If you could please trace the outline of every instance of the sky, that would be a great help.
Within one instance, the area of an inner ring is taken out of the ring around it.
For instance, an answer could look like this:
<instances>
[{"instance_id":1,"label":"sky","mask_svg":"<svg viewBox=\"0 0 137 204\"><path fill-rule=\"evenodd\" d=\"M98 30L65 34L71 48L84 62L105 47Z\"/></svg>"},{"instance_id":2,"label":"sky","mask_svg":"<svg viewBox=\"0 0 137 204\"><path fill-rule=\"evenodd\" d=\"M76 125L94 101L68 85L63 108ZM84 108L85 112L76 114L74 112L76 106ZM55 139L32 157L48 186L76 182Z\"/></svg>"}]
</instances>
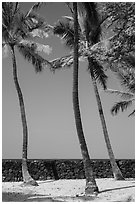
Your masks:
<instances>
[{"instance_id":1,"label":"sky","mask_svg":"<svg viewBox=\"0 0 137 204\"><path fill-rule=\"evenodd\" d=\"M77 134L75 124L72 100L72 75L73 69L57 70L54 75L48 68L41 73L36 74L32 65L23 59L16 49L16 54L19 82L23 93L27 120L29 137L28 154L28 158L33 159L77 159L82 158ZM22 126L19 105L12 74L12 65L10 52L4 57L2 59L2 159L20 159L22 155ZM90 76L87 70L87 61L83 62L80 62L79 73L79 96L82 121L84 133L91 159L108 159L108 155L105 143L95 97ZM135 122L134 117L128 117L129 113L133 110L133 106L123 113L120 112L117 116L112 116L110 110L113 104L117 101L119 101L119 97L104 93L99 86L99 90L110 139L116 159L134 159L135 155ZM52 25L64 16L71 15L69 10L64 3L48 3L40 9L39 14L45 18L47 22ZM42 41L45 45L49 45L52 49L51 53L44 56L46 59L51 60L65 55L69 53L69 51L63 44L58 37L51 36ZM118 89L121 90L119 82L112 73L108 72L109 79L108 82L108 88ZM32 3L27 2L21 3L21 7L24 12L31 7Z\"/></svg>"}]
</instances>

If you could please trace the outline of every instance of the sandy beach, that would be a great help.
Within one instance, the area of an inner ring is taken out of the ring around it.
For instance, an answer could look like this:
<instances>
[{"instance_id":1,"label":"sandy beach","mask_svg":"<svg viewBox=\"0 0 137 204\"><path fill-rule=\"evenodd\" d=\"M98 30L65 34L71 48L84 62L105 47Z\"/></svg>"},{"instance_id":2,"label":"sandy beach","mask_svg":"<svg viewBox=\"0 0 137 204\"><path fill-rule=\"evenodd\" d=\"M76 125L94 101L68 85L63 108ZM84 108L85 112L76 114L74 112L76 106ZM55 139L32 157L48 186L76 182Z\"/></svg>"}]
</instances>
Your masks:
<instances>
[{"instance_id":1,"label":"sandy beach","mask_svg":"<svg viewBox=\"0 0 137 204\"><path fill-rule=\"evenodd\" d=\"M96 179L97 184L99 188L99 192L98 196L94 198L92 197L85 197L84 194L85 180L83 179L68 180L62 179L57 181L53 180L38 181L39 186L24 186L23 187L22 182L3 182L2 185L2 201L5 202L86 202L90 201L99 202L135 202L135 179L127 179L123 181L115 181L115 180L111 178L109 178L104 179Z\"/></svg>"}]
</instances>

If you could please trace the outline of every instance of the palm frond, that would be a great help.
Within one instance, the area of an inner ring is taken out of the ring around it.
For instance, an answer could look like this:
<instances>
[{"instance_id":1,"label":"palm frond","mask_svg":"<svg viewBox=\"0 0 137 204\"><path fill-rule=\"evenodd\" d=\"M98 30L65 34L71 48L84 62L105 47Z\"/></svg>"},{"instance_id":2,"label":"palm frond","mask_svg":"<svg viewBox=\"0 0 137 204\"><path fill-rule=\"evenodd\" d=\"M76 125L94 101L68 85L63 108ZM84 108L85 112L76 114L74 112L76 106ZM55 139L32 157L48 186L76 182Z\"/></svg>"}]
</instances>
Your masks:
<instances>
[{"instance_id":1,"label":"palm frond","mask_svg":"<svg viewBox=\"0 0 137 204\"><path fill-rule=\"evenodd\" d=\"M34 3L30 10L27 12L26 17L27 17L33 12L38 11L36 10L40 9L40 7L45 3L43 2L36 2L38 3Z\"/></svg>"},{"instance_id":2,"label":"palm frond","mask_svg":"<svg viewBox=\"0 0 137 204\"><path fill-rule=\"evenodd\" d=\"M2 23L2 39L6 42L8 43L10 39L11 36L10 35L9 31L6 26Z\"/></svg>"},{"instance_id":3,"label":"palm frond","mask_svg":"<svg viewBox=\"0 0 137 204\"><path fill-rule=\"evenodd\" d=\"M99 16L97 11L97 7L95 2L78 2L77 4L78 6L78 10L79 22L82 32L86 34L86 38L93 44L98 42L101 34L101 27L97 25L101 24L100 23Z\"/></svg>"},{"instance_id":4,"label":"palm frond","mask_svg":"<svg viewBox=\"0 0 137 204\"><path fill-rule=\"evenodd\" d=\"M19 13L21 14L19 15L15 18L14 19L14 37L18 38L17 39L21 37L21 38L25 39L30 37L29 29L27 23L25 15L23 13Z\"/></svg>"},{"instance_id":5,"label":"palm frond","mask_svg":"<svg viewBox=\"0 0 137 204\"><path fill-rule=\"evenodd\" d=\"M32 64L34 67L36 72L41 72L43 70L44 66L49 66L52 70L52 66L50 62L39 55L37 49L37 45L34 43L28 44L30 43L19 43L17 46L19 51L25 59L32 63Z\"/></svg>"},{"instance_id":6,"label":"palm frond","mask_svg":"<svg viewBox=\"0 0 137 204\"><path fill-rule=\"evenodd\" d=\"M9 3L5 2L2 2L2 23L6 29L7 28L8 28L11 22L12 16L10 9Z\"/></svg>"},{"instance_id":7,"label":"palm frond","mask_svg":"<svg viewBox=\"0 0 137 204\"><path fill-rule=\"evenodd\" d=\"M12 2L2 2L2 12L3 20L5 21L4 24L8 27L12 22L14 15L14 3Z\"/></svg>"},{"instance_id":8,"label":"palm frond","mask_svg":"<svg viewBox=\"0 0 137 204\"><path fill-rule=\"evenodd\" d=\"M37 11L39 8L40 10L40 8L43 4L43 2L38 2L36 3L32 6L31 11Z\"/></svg>"},{"instance_id":9,"label":"palm frond","mask_svg":"<svg viewBox=\"0 0 137 204\"><path fill-rule=\"evenodd\" d=\"M14 15L18 12L19 12L20 9L19 2L16 2L15 4Z\"/></svg>"},{"instance_id":10,"label":"palm frond","mask_svg":"<svg viewBox=\"0 0 137 204\"><path fill-rule=\"evenodd\" d=\"M10 42L14 39L15 40L13 36L14 31L15 27L15 19L17 18L19 9L18 6L20 4L15 4L12 2L3 2L2 5L2 37L5 41L6 42Z\"/></svg>"},{"instance_id":11,"label":"palm frond","mask_svg":"<svg viewBox=\"0 0 137 204\"><path fill-rule=\"evenodd\" d=\"M43 30L47 28L47 24L44 18L40 17L39 16L38 14L34 13L30 13L29 16L26 17L25 15L26 22L29 28L29 32L33 31L35 29L43 29Z\"/></svg>"},{"instance_id":12,"label":"palm frond","mask_svg":"<svg viewBox=\"0 0 137 204\"><path fill-rule=\"evenodd\" d=\"M134 98L135 95L133 93L125 92L117 90L109 89L108 88L104 91L107 93L116 94L121 96L121 98L125 99L123 98L128 99Z\"/></svg>"},{"instance_id":13,"label":"palm frond","mask_svg":"<svg viewBox=\"0 0 137 204\"><path fill-rule=\"evenodd\" d=\"M64 21L66 22L62 21L58 21L55 25L53 29L53 33L56 35L60 36L64 41L65 45L70 48L73 48L74 42L74 31L73 22L72 22L69 20Z\"/></svg>"},{"instance_id":14,"label":"palm frond","mask_svg":"<svg viewBox=\"0 0 137 204\"><path fill-rule=\"evenodd\" d=\"M51 61L49 62L51 63L54 70L54 71L58 69L69 68L73 65L73 53L71 53L71 54L58 58ZM81 52L78 53L79 61L83 61L83 57Z\"/></svg>"},{"instance_id":15,"label":"palm frond","mask_svg":"<svg viewBox=\"0 0 137 204\"><path fill-rule=\"evenodd\" d=\"M133 110L128 116L128 117L136 115L135 114L135 110Z\"/></svg>"},{"instance_id":16,"label":"palm frond","mask_svg":"<svg viewBox=\"0 0 137 204\"><path fill-rule=\"evenodd\" d=\"M124 111L130 106L131 106L134 100L133 98L132 100L124 101L117 102L112 108L111 111L112 115L116 115L121 109L122 113Z\"/></svg>"},{"instance_id":17,"label":"palm frond","mask_svg":"<svg viewBox=\"0 0 137 204\"><path fill-rule=\"evenodd\" d=\"M119 95L124 99L125 97L126 101L122 101L117 103L112 107L111 112L113 115L119 113L117 112L121 109L123 111L127 109L128 107L128 106L132 105L132 103L135 99L135 77L134 68L128 67L118 67L118 65L115 71L116 76L117 75L120 80L121 86L122 84L122 87L127 90L122 92L123 91L112 90L108 91ZM129 116L133 114L131 112L131 114Z\"/></svg>"},{"instance_id":18,"label":"palm frond","mask_svg":"<svg viewBox=\"0 0 137 204\"><path fill-rule=\"evenodd\" d=\"M24 14L20 14L17 18L16 16L14 23L14 28L17 24L16 31L14 31L14 36L18 37L18 36L23 38L24 39L31 38L36 36L41 38L45 38L48 37L48 34L51 29L51 27L47 24L43 18L41 18L35 14L31 13L27 18Z\"/></svg>"},{"instance_id":19,"label":"palm frond","mask_svg":"<svg viewBox=\"0 0 137 204\"><path fill-rule=\"evenodd\" d=\"M66 19L72 23L74 23L74 18L70 16L61 16L65 19Z\"/></svg>"},{"instance_id":20,"label":"palm frond","mask_svg":"<svg viewBox=\"0 0 137 204\"><path fill-rule=\"evenodd\" d=\"M92 69L94 74L94 76L98 83L100 83L103 87L105 90L107 87L107 81L108 77L107 76L104 72L104 68L103 67L96 59L92 57L93 58L89 57L91 58L88 58L89 64L88 70Z\"/></svg>"},{"instance_id":21,"label":"palm frond","mask_svg":"<svg viewBox=\"0 0 137 204\"><path fill-rule=\"evenodd\" d=\"M54 71L58 69L61 69L65 67L70 68L72 66L73 62L73 56L71 54L60 58L55 59L49 62L52 64L52 67Z\"/></svg>"},{"instance_id":22,"label":"palm frond","mask_svg":"<svg viewBox=\"0 0 137 204\"><path fill-rule=\"evenodd\" d=\"M73 16L73 10L70 4L70 2L66 2L67 7L69 8Z\"/></svg>"},{"instance_id":23,"label":"palm frond","mask_svg":"<svg viewBox=\"0 0 137 204\"><path fill-rule=\"evenodd\" d=\"M3 31L2 29L3 34L3 38L7 40L4 41L8 41L9 38L9 42L12 41L16 42L14 41L18 40L17 41L21 38L28 38L30 36L29 33L28 27L26 22L26 18L24 14L19 11L19 4L17 3L12 4L12 8L9 5L9 3L3 3L4 7L2 15L3 27ZM12 9L13 10L11 12L10 9ZM10 15L6 13L11 13Z\"/></svg>"},{"instance_id":24,"label":"palm frond","mask_svg":"<svg viewBox=\"0 0 137 204\"><path fill-rule=\"evenodd\" d=\"M38 16L37 14L31 13L26 20L27 26L28 24L30 34L34 37L46 38L48 37L50 32L52 31L53 33L53 26L50 25L46 23L45 19Z\"/></svg>"},{"instance_id":25,"label":"palm frond","mask_svg":"<svg viewBox=\"0 0 137 204\"><path fill-rule=\"evenodd\" d=\"M116 73L116 74L119 79L122 86L128 90L133 93L135 93L135 77L134 73L130 72L130 70L128 71L129 70L118 69Z\"/></svg>"}]
</instances>

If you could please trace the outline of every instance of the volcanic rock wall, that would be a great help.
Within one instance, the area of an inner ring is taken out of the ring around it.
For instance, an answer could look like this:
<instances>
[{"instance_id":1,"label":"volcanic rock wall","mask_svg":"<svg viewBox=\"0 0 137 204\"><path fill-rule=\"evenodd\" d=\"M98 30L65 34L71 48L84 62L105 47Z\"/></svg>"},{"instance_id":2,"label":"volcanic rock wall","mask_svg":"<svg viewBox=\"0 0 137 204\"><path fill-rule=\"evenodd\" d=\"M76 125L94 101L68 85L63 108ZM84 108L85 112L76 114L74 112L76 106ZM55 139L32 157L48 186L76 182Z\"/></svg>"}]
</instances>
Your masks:
<instances>
[{"instance_id":1,"label":"volcanic rock wall","mask_svg":"<svg viewBox=\"0 0 137 204\"><path fill-rule=\"evenodd\" d=\"M60 179L81 179L85 178L82 160L28 160L28 168L31 175L35 180ZM21 160L3 160L2 163L2 180L3 182L14 181L22 181ZM113 177L111 166L109 160L91 160L91 161L96 178L109 178ZM117 160L117 163L122 172L123 176L126 178L134 178L135 176L135 160Z\"/></svg>"}]
</instances>

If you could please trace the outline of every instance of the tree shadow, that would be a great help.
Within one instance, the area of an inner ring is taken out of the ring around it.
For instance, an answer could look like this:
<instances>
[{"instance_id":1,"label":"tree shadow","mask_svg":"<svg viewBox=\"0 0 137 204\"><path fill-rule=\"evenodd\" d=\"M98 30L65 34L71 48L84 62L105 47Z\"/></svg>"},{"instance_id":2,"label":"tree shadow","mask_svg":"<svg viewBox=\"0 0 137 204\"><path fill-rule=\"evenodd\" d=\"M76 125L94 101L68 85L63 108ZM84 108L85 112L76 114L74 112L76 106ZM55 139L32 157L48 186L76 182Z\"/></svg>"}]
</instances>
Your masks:
<instances>
[{"instance_id":1,"label":"tree shadow","mask_svg":"<svg viewBox=\"0 0 137 204\"><path fill-rule=\"evenodd\" d=\"M53 182L58 181L56 180L44 180L46 181L42 181L38 182L40 181L37 182L39 187L40 183L41 184ZM20 185L20 186L24 188L25 187L33 187L33 185L22 182Z\"/></svg>"},{"instance_id":2,"label":"tree shadow","mask_svg":"<svg viewBox=\"0 0 137 204\"><path fill-rule=\"evenodd\" d=\"M131 185L133 186L128 186L116 188L108 189L100 191L99 193L104 193L105 192L117 190L129 188L135 187L135 185Z\"/></svg>"},{"instance_id":3,"label":"tree shadow","mask_svg":"<svg viewBox=\"0 0 137 204\"><path fill-rule=\"evenodd\" d=\"M2 195L2 202L36 202L34 201L39 202L62 202L56 198L49 197L48 195L34 194L35 195L31 194L27 194L12 192L13 193L9 192L3 192Z\"/></svg>"},{"instance_id":4,"label":"tree shadow","mask_svg":"<svg viewBox=\"0 0 137 204\"><path fill-rule=\"evenodd\" d=\"M135 202L135 200L132 196L128 196L128 197L122 200L113 201L116 202Z\"/></svg>"},{"instance_id":5,"label":"tree shadow","mask_svg":"<svg viewBox=\"0 0 137 204\"><path fill-rule=\"evenodd\" d=\"M12 192L14 193L8 192L3 192L2 195L2 202L65 202L84 201L82 202L87 201L91 201L95 199L95 197L87 196L89 197L85 196L64 196L50 197L49 195L33 194L27 194Z\"/></svg>"},{"instance_id":6,"label":"tree shadow","mask_svg":"<svg viewBox=\"0 0 137 204\"><path fill-rule=\"evenodd\" d=\"M38 184L48 183L52 182L56 182L58 180L53 180L55 179L51 180L46 180L38 182Z\"/></svg>"},{"instance_id":7,"label":"tree shadow","mask_svg":"<svg viewBox=\"0 0 137 204\"><path fill-rule=\"evenodd\" d=\"M58 198L54 198L45 196L46 195L40 195L38 198L38 195L36 196L37 195L30 197L27 199L23 201L26 202L64 202L60 200L58 200Z\"/></svg>"},{"instance_id":8,"label":"tree shadow","mask_svg":"<svg viewBox=\"0 0 137 204\"><path fill-rule=\"evenodd\" d=\"M42 195L39 197L31 197L24 201L25 202L65 202L62 200L58 199L58 197L54 198L45 196L46 195Z\"/></svg>"},{"instance_id":9,"label":"tree shadow","mask_svg":"<svg viewBox=\"0 0 137 204\"><path fill-rule=\"evenodd\" d=\"M86 202L90 201L92 202L96 197L82 195L74 196L62 196L52 197L48 194L46 195L45 193L44 195L40 194L32 194L30 193L26 194L19 192L3 192L2 195L2 202L72 202L77 201L75 202L81 201ZM99 192L99 194L106 192L117 190L131 188L135 187L135 185L130 185L132 186L117 187L119 188L106 189ZM42 182L43 183L49 182L53 182L55 180L50 180ZM131 201L126 201L129 202ZM121 202L120 200L119 202Z\"/></svg>"}]
</instances>

